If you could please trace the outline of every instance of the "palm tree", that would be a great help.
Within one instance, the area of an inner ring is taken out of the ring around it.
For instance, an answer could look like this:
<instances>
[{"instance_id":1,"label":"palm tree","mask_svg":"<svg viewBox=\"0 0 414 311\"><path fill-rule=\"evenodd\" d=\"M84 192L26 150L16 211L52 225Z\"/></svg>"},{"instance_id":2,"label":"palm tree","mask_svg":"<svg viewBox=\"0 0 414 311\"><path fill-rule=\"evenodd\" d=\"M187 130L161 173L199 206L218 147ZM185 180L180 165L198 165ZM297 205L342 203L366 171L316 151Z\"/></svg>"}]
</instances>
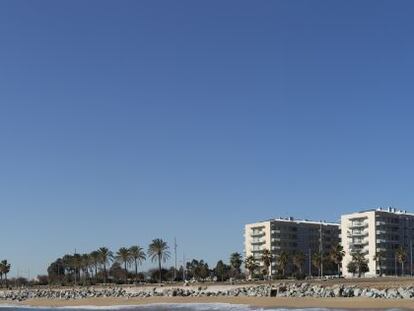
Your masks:
<instances>
[{"instance_id":1,"label":"palm tree","mask_svg":"<svg viewBox=\"0 0 414 311\"><path fill-rule=\"evenodd\" d=\"M135 267L135 275L136 281L138 278L138 265L141 265L143 261L147 260L146 259L146 256L144 250L139 246L133 246L129 249L132 260L133 259Z\"/></svg>"},{"instance_id":2,"label":"palm tree","mask_svg":"<svg viewBox=\"0 0 414 311\"><path fill-rule=\"evenodd\" d=\"M249 273L250 278L252 278L255 270L256 270L258 266L254 257L255 256L249 255L245 260L245 266Z\"/></svg>"},{"instance_id":3,"label":"palm tree","mask_svg":"<svg viewBox=\"0 0 414 311\"><path fill-rule=\"evenodd\" d=\"M401 265L401 275L404 275L404 264L407 258L407 253L405 249L401 246L399 246L395 253L396 258L397 260Z\"/></svg>"},{"instance_id":4,"label":"palm tree","mask_svg":"<svg viewBox=\"0 0 414 311\"><path fill-rule=\"evenodd\" d=\"M240 272L240 268L243 262L241 254L237 252L230 254L230 266L232 267L232 271L233 269L235 275L238 275Z\"/></svg>"},{"instance_id":5,"label":"palm tree","mask_svg":"<svg viewBox=\"0 0 414 311\"><path fill-rule=\"evenodd\" d=\"M345 252L342 245L338 243L338 244L332 247L329 253L329 257L331 261L337 265L338 275L339 278L341 273L340 268L344 255L345 257Z\"/></svg>"},{"instance_id":6,"label":"palm tree","mask_svg":"<svg viewBox=\"0 0 414 311\"><path fill-rule=\"evenodd\" d=\"M224 281L224 279L228 273L229 267L221 260L220 259L217 263L215 268L214 269L215 276L220 279L222 283Z\"/></svg>"},{"instance_id":7,"label":"palm tree","mask_svg":"<svg viewBox=\"0 0 414 311\"><path fill-rule=\"evenodd\" d=\"M368 260L364 257L366 256L359 251L357 251L352 254L352 263L353 261L357 269L358 275L358 277L361 277L362 273L368 271Z\"/></svg>"},{"instance_id":8,"label":"palm tree","mask_svg":"<svg viewBox=\"0 0 414 311\"><path fill-rule=\"evenodd\" d=\"M67 254L63 256L62 260L63 266L65 273L66 274L70 274L72 271L72 256Z\"/></svg>"},{"instance_id":9,"label":"palm tree","mask_svg":"<svg viewBox=\"0 0 414 311\"><path fill-rule=\"evenodd\" d=\"M105 247L101 247L98 251L99 252L100 262L101 263L103 267L104 277L104 283L108 282L107 281L107 272L106 265L112 261L113 259L113 253L109 249Z\"/></svg>"},{"instance_id":10,"label":"palm tree","mask_svg":"<svg viewBox=\"0 0 414 311\"><path fill-rule=\"evenodd\" d=\"M154 239L149 246L147 254L151 259L152 263L153 262L157 260L158 261L159 271L159 280L161 284L162 282L162 262L166 262L167 260L170 256L169 248L166 242L161 239Z\"/></svg>"},{"instance_id":11,"label":"palm tree","mask_svg":"<svg viewBox=\"0 0 414 311\"><path fill-rule=\"evenodd\" d=\"M263 264L265 267L264 271L265 271L268 278L270 281L271 275L271 271L269 271L269 267L271 266L271 253L268 249L264 249L262 252L261 261L262 259Z\"/></svg>"},{"instance_id":12,"label":"palm tree","mask_svg":"<svg viewBox=\"0 0 414 311\"><path fill-rule=\"evenodd\" d=\"M285 277L286 268L288 264L289 260L289 255L286 251L282 251L279 255L278 260L278 265L282 272L283 277Z\"/></svg>"},{"instance_id":13,"label":"palm tree","mask_svg":"<svg viewBox=\"0 0 414 311\"><path fill-rule=\"evenodd\" d=\"M115 257L118 262L124 265L125 275L125 283L127 283L128 279L128 270L127 268L129 264L130 264L132 259L130 251L128 248L123 247L119 249Z\"/></svg>"},{"instance_id":14,"label":"palm tree","mask_svg":"<svg viewBox=\"0 0 414 311\"><path fill-rule=\"evenodd\" d=\"M292 262L294 266L298 269L300 274L302 274L302 270L305 259L303 252L299 251L297 252L295 252L292 258Z\"/></svg>"},{"instance_id":15,"label":"palm tree","mask_svg":"<svg viewBox=\"0 0 414 311\"><path fill-rule=\"evenodd\" d=\"M315 252L312 256L311 262L312 260L312 264L316 269L317 267L318 272L318 276L321 277L321 272L322 258L322 254L318 252Z\"/></svg>"},{"instance_id":16,"label":"palm tree","mask_svg":"<svg viewBox=\"0 0 414 311\"><path fill-rule=\"evenodd\" d=\"M383 251L377 251L375 255L373 256L373 260L376 262L377 266L379 269L379 276L382 276L382 264L383 262L386 258L386 253Z\"/></svg>"},{"instance_id":17,"label":"palm tree","mask_svg":"<svg viewBox=\"0 0 414 311\"><path fill-rule=\"evenodd\" d=\"M79 273L79 279L80 277L80 270L82 267L82 256L79 254L75 253L71 258L71 265L74 271L75 275L74 274L75 278L74 282L75 286L77 283L77 278Z\"/></svg>"},{"instance_id":18,"label":"palm tree","mask_svg":"<svg viewBox=\"0 0 414 311\"><path fill-rule=\"evenodd\" d=\"M0 264L0 287L3 287L3 267L1 261Z\"/></svg>"},{"instance_id":19,"label":"palm tree","mask_svg":"<svg viewBox=\"0 0 414 311\"><path fill-rule=\"evenodd\" d=\"M100 262L100 255L99 251L92 251L89 256L91 261L91 265L93 266L95 278L96 280L98 276L98 266Z\"/></svg>"},{"instance_id":20,"label":"palm tree","mask_svg":"<svg viewBox=\"0 0 414 311\"><path fill-rule=\"evenodd\" d=\"M5 278L5 285L7 289L8 284L7 275L10 271L11 267L11 264L6 260L2 260L0 263L0 270L2 274Z\"/></svg>"},{"instance_id":21,"label":"palm tree","mask_svg":"<svg viewBox=\"0 0 414 311\"><path fill-rule=\"evenodd\" d=\"M93 257L92 258L91 253L88 253L88 262L87 271L88 275L91 280L95 278L95 261Z\"/></svg>"},{"instance_id":22,"label":"palm tree","mask_svg":"<svg viewBox=\"0 0 414 311\"><path fill-rule=\"evenodd\" d=\"M83 270L83 274L85 281L88 277L89 279L89 269L91 261L89 254L82 254L81 257L81 262L82 260L81 267L82 272Z\"/></svg>"}]
</instances>

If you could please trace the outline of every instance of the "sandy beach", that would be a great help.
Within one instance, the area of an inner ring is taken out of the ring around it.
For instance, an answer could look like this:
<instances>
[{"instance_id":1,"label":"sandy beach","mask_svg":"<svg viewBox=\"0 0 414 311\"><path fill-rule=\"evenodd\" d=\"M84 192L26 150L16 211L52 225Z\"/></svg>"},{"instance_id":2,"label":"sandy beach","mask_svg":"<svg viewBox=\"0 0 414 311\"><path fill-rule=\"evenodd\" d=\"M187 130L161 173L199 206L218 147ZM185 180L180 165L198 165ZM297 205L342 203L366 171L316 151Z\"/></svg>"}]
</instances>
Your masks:
<instances>
[{"instance_id":1,"label":"sandy beach","mask_svg":"<svg viewBox=\"0 0 414 311\"><path fill-rule=\"evenodd\" d=\"M328 308L359 309L387 309L396 308L414 310L414 300L400 300L361 298L327 298L323 299L311 298L301 298L245 297L151 297L149 298L134 298L130 299L120 298L94 298L78 300L61 300L39 299L28 300L18 304L23 306L52 307L81 306L108 306L137 305L163 303L219 303L240 304L258 307L271 308L283 307L292 308L315 308L319 307Z\"/></svg>"},{"instance_id":2,"label":"sandy beach","mask_svg":"<svg viewBox=\"0 0 414 311\"><path fill-rule=\"evenodd\" d=\"M23 306L50 307L83 306L111 306L134 305L165 303L217 303L240 304L257 307L270 308L319 308L366 309L388 309L397 308L401 309L414 310L414 299L392 299L357 297L314 298L308 297L255 297L241 296L237 297L231 296L172 297L160 296L154 296L152 297L135 297L131 298L123 297L107 297L76 299L59 299L37 298L22 301L16 304ZM327 286L342 284L351 285L357 285L366 288L396 288L402 286L412 286L413 282L413 278L403 278L399 279L391 278L383 278L379 279L352 279L330 280L322 282L317 280L311 281L312 284L318 284L322 283ZM161 288L156 286L158 290L179 287L189 289L195 289L200 286L207 288L211 291L223 291L247 285L245 284L232 285L226 284L196 284L185 287L174 285L166 285ZM145 289L152 289L155 285L146 285L142 286L123 286L124 289L129 292L136 292ZM4 301L3 304L15 304L15 302L8 301ZM258 283L251 283L252 287ZM97 289L105 287L94 287Z\"/></svg>"}]
</instances>

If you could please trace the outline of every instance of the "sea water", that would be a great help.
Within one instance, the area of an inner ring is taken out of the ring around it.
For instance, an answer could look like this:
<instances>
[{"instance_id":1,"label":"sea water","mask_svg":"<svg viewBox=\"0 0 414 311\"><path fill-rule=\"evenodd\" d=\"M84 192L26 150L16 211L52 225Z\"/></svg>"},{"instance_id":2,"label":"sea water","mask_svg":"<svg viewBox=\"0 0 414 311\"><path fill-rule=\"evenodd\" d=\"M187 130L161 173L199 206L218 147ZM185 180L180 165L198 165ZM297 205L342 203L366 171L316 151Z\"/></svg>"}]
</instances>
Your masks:
<instances>
[{"instance_id":1,"label":"sea water","mask_svg":"<svg viewBox=\"0 0 414 311\"><path fill-rule=\"evenodd\" d=\"M90 311L94 310L101 311L115 311L113 310L121 311L125 310L126 311L350 311L352 310L346 309L311 308L256 308L243 305L238 305L217 303L215 304L154 304L134 306L122 306L102 307L98 306L76 307L62 307L58 308L46 307L24 307L8 305L0 305L0 308L5 311L33 311L34 308L37 311L61 311L67 309L73 309L77 311ZM394 311L400 311L403 309L371 309L369 310ZM354 308L352 311L356 311Z\"/></svg>"}]
</instances>

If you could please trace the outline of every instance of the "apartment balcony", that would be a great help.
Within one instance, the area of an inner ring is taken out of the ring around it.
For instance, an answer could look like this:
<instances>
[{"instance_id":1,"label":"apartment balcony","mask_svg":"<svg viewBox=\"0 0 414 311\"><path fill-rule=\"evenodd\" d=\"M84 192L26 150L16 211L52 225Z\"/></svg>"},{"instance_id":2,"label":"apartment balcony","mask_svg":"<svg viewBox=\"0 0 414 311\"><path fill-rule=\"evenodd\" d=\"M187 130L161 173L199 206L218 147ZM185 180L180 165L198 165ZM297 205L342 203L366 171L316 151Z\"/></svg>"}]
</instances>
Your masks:
<instances>
[{"instance_id":1,"label":"apartment balcony","mask_svg":"<svg viewBox=\"0 0 414 311\"><path fill-rule=\"evenodd\" d=\"M279 250L282 248L279 246L272 246L271 249L272 251Z\"/></svg>"},{"instance_id":2,"label":"apartment balcony","mask_svg":"<svg viewBox=\"0 0 414 311\"><path fill-rule=\"evenodd\" d=\"M382 268L386 269L390 269L394 270L395 268L395 260L394 258L391 262L391 260L385 261L382 263ZM407 267L408 269L409 271L409 267ZM397 268L399 268L402 266L400 265L401 266Z\"/></svg>"},{"instance_id":3,"label":"apartment balcony","mask_svg":"<svg viewBox=\"0 0 414 311\"><path fill-rule=\"evenodd\" d=\"M364 222L353 222L355 223L351 223L349 226L350 229L357 228L366 228L368 227L368 223Z\"/></svg>"},{"instance_id":4,"label":"apartment balcony","mask_svg":"<svg viewBox=\"0 0 414 311\"><path fill-rule=\"evenodd\" d=\"M389 232L385 230L376 230L376 233L377 235L386 234Z\"/></svg>"},{"instance_id":5,"label":"apartment balcony","mask_svg":"<svg viewBox=\"0 0 414 311\"><path fill-rule=\"evenodd\" d=\"M364 237L368 236L368 232L362 231L358 232L351 232L347 234L348 238L357 237Z\"/></svg>"},{"instance_id":6,"label":"apartment balcony","mask_svg":"<svg viewBox=\"0 0 414 311\"><path fill-rule=\"evenodd\" d=\"M352 255L356 253L359 253L363 255L367 255L369 252L369 250L367 249L350 249L350 255Z\"/></svg>"},{"instance_id":7,"label":"apartment balcony","mask_svg":"<svg viewBox=\"0 0 414 311\"><path fill-rule=\"evenodd\" d=\"M263 251L263 249L252 249L251 252L254 253L262 253Z\"/></svg>"},{"instance_id":8,"label":"apartment balcony","mask_svg":"<svg viewBox=\"0 0 414 311\"><path fill-rule=\"evenodd\" d=\"M265 240L252 240L251 243L253 245L260 245L265 243Z\"/></svg>"},{"instance_id":9,"label":"apartment balcony","mask_svg":"<svg viewBox=\"0 0 414 311\"><path fill-rule=\"evenodd\" d=\"M256 233L252 233L249 235L253 238L254 237L261 237L265 235L265 232L254 232Z\"/></svg>"},{"instance_id":10,"label":"apartment balcony","mask_svg":"<svg viewBox=\"0 0 414 311\"><path fill-rule=\"evenodd\" d=\"M272 238L271 241L273 242L277 242L281 241L281 238Z\"/></svg>"},{"instance_id":11,"label":"apartment balcony","mask_svg":"<svg viewBox=\"0 0 414 311\"><path fill-rule=\"evenodd\" d=\"M358 252L362 254L362 255L366 255L370 252L369 251L368 249L364 249L354 248L356 249L351 249L351 256L354 253Z\"/></svg>"},{"instance_id":12,"label":"apartment balcony","mask_svg":"<svg viewBox=\"0 0 414 311\"><path fill-rule=\"evenodd\" d=\"M363 241L358 241L350 242L349 245L351 248L356 247L356 248L359 247L363 247L368 245L369 244L367 240L361 240Z\"/></svg>"},{"instance_id":13,"label":"apartment balcony","mask_svg":"<svg viewBox=\"0 0 414 311\"><path fill-rule=\"evenodd\" d=\"M274 234L279 234L282 232L279 230L273 229L275 230L271 230L271 233Z\"/></svg>"},{"instance_id":14,"label":"apartment balcony","mask_svg":"<svg viewBox=\"0 0 414 311\"><path fill-rule=\"evenodd\" d=\"M376 221L376 226L383 226L388 224L384 221Z\"/></svg>"}]
</instances>

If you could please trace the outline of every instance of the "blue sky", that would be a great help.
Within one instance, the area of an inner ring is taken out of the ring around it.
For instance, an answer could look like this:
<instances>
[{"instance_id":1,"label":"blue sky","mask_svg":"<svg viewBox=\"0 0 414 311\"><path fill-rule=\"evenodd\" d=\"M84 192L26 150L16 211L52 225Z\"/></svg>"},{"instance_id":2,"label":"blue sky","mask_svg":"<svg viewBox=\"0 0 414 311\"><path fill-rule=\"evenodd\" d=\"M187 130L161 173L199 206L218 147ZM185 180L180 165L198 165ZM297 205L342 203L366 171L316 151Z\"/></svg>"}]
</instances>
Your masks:
<instances>
[{"instance_id":1,"label":"blue sky","mask_svg":"<svg viewBox=\"0 0 414 311\"><path fill-rule=\"evenodd\" d=\"M146 248L152 238L164 238L170 243L177 237L180 255L206 259L211 264L235 251L242 251L243 223L280 216L288 216L335 221L344 212L390 205L401 209L414 210L413 181L413 94L414 52L412 11L414 6L410 1L38 1L13 1L0 2L0 203L1 215L0 258L7 258L13 263L13 274L44 273L49 262L61 255L75 250L86 252L105 245L113 249L138 243Z\"/></svg>"}]
</instances>

